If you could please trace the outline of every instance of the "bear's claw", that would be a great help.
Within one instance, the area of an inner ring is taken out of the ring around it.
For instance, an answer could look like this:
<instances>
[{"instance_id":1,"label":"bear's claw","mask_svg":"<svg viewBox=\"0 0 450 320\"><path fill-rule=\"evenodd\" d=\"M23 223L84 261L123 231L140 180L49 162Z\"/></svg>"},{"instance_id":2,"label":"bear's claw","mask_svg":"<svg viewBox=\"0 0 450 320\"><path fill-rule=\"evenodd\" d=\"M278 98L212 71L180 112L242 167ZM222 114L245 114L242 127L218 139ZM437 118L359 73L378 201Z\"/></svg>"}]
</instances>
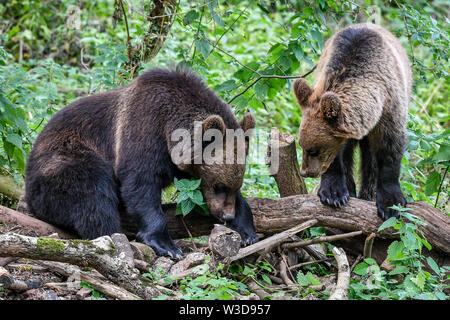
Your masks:
<instances>
[{"instance_id":1,"label":"bear's claw","mask_svg":"<svg viewBox=\"0 0 450 320\"><path fill-rule=\"evenodd\" d=\"M251 245L259 241L258 236L257 238L256 234L250 235L243 235L241 234L242 241L242 245L245 246Z\"/></svg>"},{"instance_id":2,"label":"bear's claw","mask_svg":"<svg viewBox=\"0 0 450 320\"><path fill-rule=\"evenodd\" d=\"M350 200L350 195L347 187L345 183L346 182L340 183L335 179L327 179L322 181L318 193L318 195L322 204L338 208L346 204Z\"/></svg>"},{"instance_id":3,"label":"bear's claw","mask_svg":"<svg viewBox=\"0 0 450 320\"><path fill-rule=\"evenodd\" d=\"M183 252L168 235L166 236L162 234L143 234L139 232L137 236L140 241L148 245L153 248L158 256L168 256L173 259L183 260Z\"/></svg>"}]
</instances>

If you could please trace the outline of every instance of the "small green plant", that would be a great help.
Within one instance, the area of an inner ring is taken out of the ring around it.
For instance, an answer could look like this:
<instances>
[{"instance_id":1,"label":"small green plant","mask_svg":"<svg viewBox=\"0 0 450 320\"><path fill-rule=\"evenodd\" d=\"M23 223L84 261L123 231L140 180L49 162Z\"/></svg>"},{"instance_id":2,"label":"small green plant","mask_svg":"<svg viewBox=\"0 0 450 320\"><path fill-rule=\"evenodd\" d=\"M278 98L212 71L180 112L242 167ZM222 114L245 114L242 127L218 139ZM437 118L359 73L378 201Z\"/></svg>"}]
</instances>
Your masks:
<instances>
[{"instance_id":1,"label":"small green plant","mask_svg":"<svg viewBox=\"0 0 450 320\"><path fill-rule=\"evenodd\" d=\"M270 273L273 272L273 268L268 262L264 261L258 261L258 263L254 264L247 263L242 271L242 275L247 276L241 281L246 282L250 279L263 286L262 282L261 284L261 280L262 280L269 285L273 283L266 273Z\"/></svg>"},{"instance_id":2,"label":"small green plant","mask_svg":"<svg viewBox=\"0 0 450 320\"><path fill-rule=\"evenodd\" d=\"M90 283L83 281L81 281L81 287L84 287L90 289L92 294L92 300L106 300L101 292L98 291L94 289Z\"/></svg>"},{"instance_id":3,"label":"small green plant","mask_svg":"<svg viewBox=\"0 0 450 320\"><path fill-rule=\"evenodd\" d=\"M155 281L162 279L167 277L167 275L162 269L159 265L156 269L150 268L148 272L143 274L143 276Z\"/></svg>"},{"instance_id":4,"label":"small green plant","mask_svg":"<svg viewBox=\"0 0 450 320\"><path fill-rule=\"evenodd\" d=\"M206 204L204 201L202 193L200 189L201 179L195 180L197 179L188 180L190 179L183 179L179 180L175 178L174 183L178 191L178 196L176 210L176 215L182 214L184 217L196 208L199 208L198 212L208 216L209 212Z\"/></svg>"},{"instance_id":5,"label":"small green plant","mask_svg":"<svg viewBox=\"0 0 450 320\"><path fill-rule=\"evenodd\" d=\"M307 272L305 276L302 271L298 271L296 279L298 284L303 287L313 286L317 286L322 284L319 279L310 272Z\"/></svg>"},{"instance_id":6,"label":"small green plant","mask_svg":"<svg viewBox=\"0 0 450 320\"><path fill-rule=\"evenodd\" d=\"M431 246L426 240L419 227L427 224L421 219L407 211L411 209L398 206L393 206L400 214L399 218L393 217L387 220L379 227L378 232L391 227L396 230L395 234L399 234L400 240L392 242L388 249L387 261L394 267L390 272L380 269L375 260L370 258L365 259L355 267L354 273L361 277L353 280L350 286L350 298L355 299L422 299L445 300L449 298L443 291L449 287L445 282L447 278L446 273L450 268L446 266L440 268L431 257L425 258L422 252L424 246L431 251ZM434 274L425 270L425 261L432 270Z\"/></svg>"},{"instance_id":7,"label":"small green plant","mask_svg":"<svg viewBox=\"0 0 450 320\"><path fill-rule=\"evenodd\" d=\"M183 294L180 298L188 300L230 300L234 295L239 297L243 294L247 295L250 294L245 284L225 276L224 265L220 264L215 268L211 268L210 261L211 257L207 256L204 264L197 266L195 272L198 276L194 277L187 276L179 281L179 289Z\"/></svg>"}]
</instances>

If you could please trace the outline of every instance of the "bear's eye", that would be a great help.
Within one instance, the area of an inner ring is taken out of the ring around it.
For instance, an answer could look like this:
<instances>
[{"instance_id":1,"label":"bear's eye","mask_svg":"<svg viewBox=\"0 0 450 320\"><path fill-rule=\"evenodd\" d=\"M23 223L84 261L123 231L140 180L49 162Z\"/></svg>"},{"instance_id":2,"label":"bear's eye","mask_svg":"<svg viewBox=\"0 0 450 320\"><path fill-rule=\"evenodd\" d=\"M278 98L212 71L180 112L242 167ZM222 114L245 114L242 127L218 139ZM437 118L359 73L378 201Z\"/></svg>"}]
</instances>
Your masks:
<instances>
[{"instance_id":1,"label":"bear's eye","mask_svg":"<svg viewBox=\"0 0 450 320\"><path fill-rule=\"evenodd\" d=\"M315 157L319 155L319 150L317 149L309 149L307 152L309 156L314 157Z\"/></svg>"},{"instance_id":2,"label":"bear's eye","mask_svg":"<svg viewBox=\"0 0 450 320\"><path fill-rule=\"evenodd\" d=\"M229 188L227 187L222 183L218 183L214 185L214 189L215 193L219 194L220 193L227 193L228 190L229 192Z\"/></svg>"}]
</instances>

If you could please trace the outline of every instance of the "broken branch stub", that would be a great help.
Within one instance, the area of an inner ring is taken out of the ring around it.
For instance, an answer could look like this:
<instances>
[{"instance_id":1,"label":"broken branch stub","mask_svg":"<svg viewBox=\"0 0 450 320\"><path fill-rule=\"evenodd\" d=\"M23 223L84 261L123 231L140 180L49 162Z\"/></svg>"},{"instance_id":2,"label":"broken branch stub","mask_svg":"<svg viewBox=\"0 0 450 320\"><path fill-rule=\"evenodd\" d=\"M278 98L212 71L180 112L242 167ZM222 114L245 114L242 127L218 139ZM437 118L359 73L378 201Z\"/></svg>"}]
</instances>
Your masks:
<instances>
[{"instance_id":1,"label":"broken branch stub","mask_svg":"<svg viewBox=\"0 0 450 320\"><path fill-rule=\"evenodd\" d=\"M303 179L300 174L296 150L295 139L292 135L280 132L277 128L272 128L270 134L270 140L266 157L266 163L269 167L271 175L273 176L277 183L281 198L288 196L295 195L306 194L307 192L306 186Z\"/></svg>"}]
</instances>

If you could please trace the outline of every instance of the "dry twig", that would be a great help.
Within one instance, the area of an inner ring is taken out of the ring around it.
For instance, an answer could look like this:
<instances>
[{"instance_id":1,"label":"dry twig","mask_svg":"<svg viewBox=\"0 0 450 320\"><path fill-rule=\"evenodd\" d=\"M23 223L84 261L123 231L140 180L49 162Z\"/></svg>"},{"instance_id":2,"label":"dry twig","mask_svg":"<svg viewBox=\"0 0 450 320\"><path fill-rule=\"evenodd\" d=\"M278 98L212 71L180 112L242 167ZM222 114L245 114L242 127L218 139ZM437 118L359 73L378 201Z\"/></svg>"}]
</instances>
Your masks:
<instances>
[{"instance_id":1,"label":"dry twig","mask_svg":"<svg viewBox=\"0 0 450 320\"><path fill-rule=\"evenodd\" d=\"M370 233L372 234L368 235L365 241L364 249L364 253L363 254L364 258L371 258L372 252L373 243L376 235L375 233Z\"/></svg>"},{"instance_id":2,"label":"dry twig","mask_svg":"<svg viewBox=\"0 0 450 320\"><path fill-rule=\"evenodd\" d=\"M332 251L338 265L338 270L337 281L336 286L330 295L329 300L348 300L348 290L350 282L350 269L348 261L345 252L342 248L334 247Z\"/></svg>"},{"instance_id":3,"label":"dry twig","mask_svg":"<svg viewBox=\"0 0 450 320\"><path fill-rule=\"evenodd\" d=\"M278 245L287 239L288 239L297 233L315 225L318 221L316 219L312 219L286 231L281 232L247 247L240 249L237 255L230 257L225 259L224 262L228 264L232 262L243 258L249 255L262 250L266 250L268 251L272 248Z\"/></svg>"},{"instance_id":4,"label":"dry twig","mask_svg":"<svg viewBox=\"0 0 450 320\"><path fill-rule=\"evenodd\" d=\"M344 239L357 236L362 234L362 231L357 231L353 232L330 236L320 236L320 237L305 241L291 242L282 244L282 248L291 248L308 246L309 245L324 242L330 242Z\"/></svg>"}]
</instances>

